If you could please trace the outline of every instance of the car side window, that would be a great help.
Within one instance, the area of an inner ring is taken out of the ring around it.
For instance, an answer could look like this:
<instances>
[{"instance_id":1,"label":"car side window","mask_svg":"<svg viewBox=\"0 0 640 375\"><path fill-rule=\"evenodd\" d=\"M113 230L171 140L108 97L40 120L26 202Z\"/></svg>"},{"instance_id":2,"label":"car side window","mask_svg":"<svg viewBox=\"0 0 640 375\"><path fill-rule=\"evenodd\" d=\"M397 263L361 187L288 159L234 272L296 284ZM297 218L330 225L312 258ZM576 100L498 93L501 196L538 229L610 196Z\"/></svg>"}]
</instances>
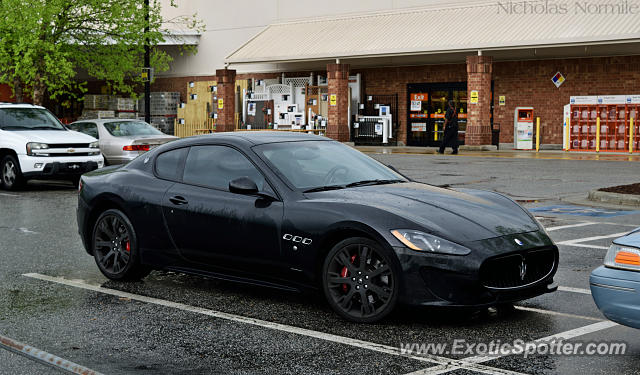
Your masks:
<instances>
[{"instance_id":1,"label":"car side window","mask_svg":"<svg viewBox=\"0 0 640 375\"><path fill-rule=\"evenodd\" d=\"M76 124L71 124L67 126L72 130L86 134L93 137L97 139L99 139L99 135L97 127L98 126L94 123L74 123Z\"/></svg>"},{"instance_id":2,"label":"car side window","mask_svg":"<svg viewBox=\"0 0 640 375\"><path fill-rule=\"evenodd\" d=\"M186 183L210 187L228 191L229 182L240 177L248 177L255 182L259 190L263 191L266 185L264 177L252 163L240 152L230 147L215 145L209 146L192 146L186 160L183 178L183 182Z\"/></svg>"},{"instance_id":3,"label":"car side window","mask_svg":"<svg viewBox=\"0 0 640 375\"><path fill-rule=\"evenodd\" d=\"M156 157L155 166L156 174L161 178L172 180L180 180L182 176L182 167L184 158L188 152L188 148L179 148L162 153Z\"/></svg>"}]
</instances>

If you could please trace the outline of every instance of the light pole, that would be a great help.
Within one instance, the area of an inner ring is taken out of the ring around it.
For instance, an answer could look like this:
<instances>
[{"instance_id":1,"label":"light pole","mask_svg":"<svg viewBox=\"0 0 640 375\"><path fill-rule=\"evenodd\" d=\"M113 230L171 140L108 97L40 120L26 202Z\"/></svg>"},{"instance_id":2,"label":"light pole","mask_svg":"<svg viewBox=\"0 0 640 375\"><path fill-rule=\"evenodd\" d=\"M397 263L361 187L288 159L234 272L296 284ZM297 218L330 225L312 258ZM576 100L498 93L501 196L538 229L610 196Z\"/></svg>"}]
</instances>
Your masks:
<instances>
[{"instance_id":1,"label":"light pole","mask_svg":"<svg viewBox=\"0 0 640 375\"><path fill-rule=\"evenodd\" d=\"M149 5L149 0L144 0L145 8L145 26L144 31L145 35L144 66L147 73L147 78L144 82L144 92L145 118L145 122L149 123L151 122L150 103L150 83L151 77L150 70L150 42L148 33L150 29L149 24L149 14L150 10Z\"/></svg>"}]
</instances>

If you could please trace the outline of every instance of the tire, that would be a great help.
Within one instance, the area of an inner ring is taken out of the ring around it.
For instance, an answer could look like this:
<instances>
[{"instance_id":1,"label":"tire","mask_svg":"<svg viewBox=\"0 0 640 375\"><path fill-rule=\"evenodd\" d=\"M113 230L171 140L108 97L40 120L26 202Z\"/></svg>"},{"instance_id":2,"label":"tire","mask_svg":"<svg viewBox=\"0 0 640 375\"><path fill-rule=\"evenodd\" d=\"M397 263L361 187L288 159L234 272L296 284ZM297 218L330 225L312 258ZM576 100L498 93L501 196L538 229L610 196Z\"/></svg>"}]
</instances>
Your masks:
<instances>
[{"instance_id":1,"label":"tire","mask_svg":"<svg viewBox=\"0 0 640 375\"><path fill-rule=\"evenodd\" d=\"M4 189L9 190L18 190L23 186L25 181L21 171L20 165L16 157L12 155L6 155L0 162L0 184Z\"/></svg>"},{"instance_id":2,"label":"tire","mask_svg":"<svg viewBox=\"0 0 640 375\"><path fill-rule=\"evenodd\" d=\"M112 280L126 281L139 280L149 274L152 269L140 263L140 258L136 233L130 221L122 211L115 209L109 209L102 213L95 222L92 233L91 242L92 249L96 263L101 272L108 278Z\"/></svg>"},{"instance_id":3,"label":"tire","mask_svg":"<svg viewBox=\"0 0 640 375\"><path fill-rule=\"evenodd\" d=\"M359 323L372 323L380 320L387 316L397 305L399 290L400 265L395 255L370 239L361 237L354 237L342 241L334 246L325 258L322 270L322 280L325 297L334 311L344 319Z\"/></svg>"}]
</instances>

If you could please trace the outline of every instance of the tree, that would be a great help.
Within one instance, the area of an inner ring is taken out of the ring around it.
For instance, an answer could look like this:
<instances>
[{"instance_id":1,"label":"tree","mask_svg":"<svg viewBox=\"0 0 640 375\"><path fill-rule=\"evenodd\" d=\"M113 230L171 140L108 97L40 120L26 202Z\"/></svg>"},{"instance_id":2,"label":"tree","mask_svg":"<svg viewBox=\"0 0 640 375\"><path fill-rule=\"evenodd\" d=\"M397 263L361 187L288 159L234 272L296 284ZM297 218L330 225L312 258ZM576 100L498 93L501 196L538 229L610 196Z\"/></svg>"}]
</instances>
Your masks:
<instances>
[{"instance_id":1,"label":"tree","mask_svg":"<svg viewBox=\"0 0 640 375\"><path fill-rule=\"evenodd\" d=\"M0 82L7 84L12 88L17 100L22 101L23 91L31 95L35 104L42 104L46 94L53 99L61 95L75 96L86 91L86 82L79 77L90 77L97 80L103 80L116 92L131 93L141 81L140 73L143 66L144 45L147 39L151 47L151 65L158 73L168 69L172 56L155 47L163 40L161 8L160 0L152 0L149 9L149 31L145 33L145 15L147 11L142 0L0 0L0 68ZM184 28L199 29L201 25L195 15L172 20ZM176 6L172 0L169 5Z\"/></svg>"}]
</instances>

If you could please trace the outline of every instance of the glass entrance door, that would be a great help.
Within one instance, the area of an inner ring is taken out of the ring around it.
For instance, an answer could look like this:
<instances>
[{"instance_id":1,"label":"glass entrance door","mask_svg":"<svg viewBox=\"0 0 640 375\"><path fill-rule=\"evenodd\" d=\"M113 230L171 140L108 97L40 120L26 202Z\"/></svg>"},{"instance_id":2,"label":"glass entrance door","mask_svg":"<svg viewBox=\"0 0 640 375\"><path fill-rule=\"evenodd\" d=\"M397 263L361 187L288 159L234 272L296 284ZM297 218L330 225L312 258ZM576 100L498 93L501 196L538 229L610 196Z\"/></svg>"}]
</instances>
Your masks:
<instances>
[{"instance_id":1,"label":"glass entrance door","mask_svg":"<svg viewBox=\"0 0 640 375\"><path fill-rule=\"evenodd\" d=\"M456 82L454 83L436 83L408 84L408 115L407 144L415 146L439 146L444 134L444 128L445 116L449 100L453 100L456 104L460 136L463 140L466 129L467 105L467 97L466 82Z\"/></svg>"}]
</instances>

